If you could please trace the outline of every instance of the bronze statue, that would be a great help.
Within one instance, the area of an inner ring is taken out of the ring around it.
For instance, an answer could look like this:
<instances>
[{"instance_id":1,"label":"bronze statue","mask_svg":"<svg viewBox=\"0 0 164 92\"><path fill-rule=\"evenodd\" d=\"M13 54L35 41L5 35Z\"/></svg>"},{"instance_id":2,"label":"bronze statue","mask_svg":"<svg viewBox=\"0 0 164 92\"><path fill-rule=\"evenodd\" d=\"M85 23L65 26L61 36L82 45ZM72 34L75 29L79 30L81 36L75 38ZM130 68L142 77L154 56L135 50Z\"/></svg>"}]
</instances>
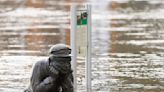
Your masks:
<instances>
[{"instance_id":1,"label":"bronze statue","mask_svg":"<svg viewBox=\"0 0 164 92\"><path fill-rule=\"evenodd\" d=\"M71 50L69 46L64 44L57 44L53 46L52 46L49 51L50 55L48 59L46 60L42 60L37 62L34 67L33 70L32 76L30 82L31 83L29 88L23 92L73 92L73 77L71 67L71 58L70 53L71 55Z\"/></svg>"}]
</instances>

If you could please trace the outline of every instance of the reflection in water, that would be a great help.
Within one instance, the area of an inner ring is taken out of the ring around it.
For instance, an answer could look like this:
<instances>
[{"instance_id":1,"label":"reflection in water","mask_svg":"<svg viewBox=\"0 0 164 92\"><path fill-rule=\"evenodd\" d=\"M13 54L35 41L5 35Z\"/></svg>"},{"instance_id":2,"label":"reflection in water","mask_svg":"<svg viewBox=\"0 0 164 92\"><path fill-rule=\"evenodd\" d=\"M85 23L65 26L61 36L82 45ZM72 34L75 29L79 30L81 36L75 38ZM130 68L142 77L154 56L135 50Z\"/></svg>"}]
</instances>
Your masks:
<instances>
[{"instance_id":1,"label":"reflection in water","mask_svg":"<svg viewBox=\"0 0 164 92\"><path fill-rule=\"evenodd\" d=\"M106 62L107 67L103 66L105 65L105 62L101 62L100 58L102 57L99 55L104 55L109 53L108 50L109 52L110 43L109 45L110 39L110 32L105 30L103 30L107 27L111 27L109 26L110 20L109 21L108 17L110 11L107 10L109 3L109 1L107 0L91 0L93 5L92 10L93 19L92 38L92 53L93 51L92 68L93 72L92 73L93 78L92 83L93 91L101 91L108 92L110 91L110 87L109 80L110 82L109 67L107 63Z\"/></svg>"},{"instance_id":2,"label":"reflection in water","mask_svg":"<svg viewBox=\"0 0 164 92\"><path fill-rule=\"evenodd\" d=\"M163 14L162 12L158 12L156 11L161 11L164 9L160 6L164 5L158 0L155 3L150 1L131 1L121 2L121 0L120 1L113 1L110 5L110 9L113 16L111 16L111 29L107 29L111 31L111 45L110 52L112 52L108 55L110 56L109 60L107 59L111 64L110 70L111 70L110 74L112 78L111 86L111 90L115 91L128 92L160 92L164 91L164 87L163 83L164 79L163 68L164 63L163 50L164 43L162 27L163 23L163 21L162 23L163 18L159 16ZM158 16L155 14L158 13Z\"/></svg>"},{"instance_id":3,"label":"reflection in water","mask_svg":"<svg viewBox=\"0 0 164 92\"><path fill-rule=\"evenodd\" d=\"M109 27L109 21L111 20L108 20L105 18L109 16L107 16L109 13L109 11L107 11L107 6L109 2L106 0L101 1L99 0L91 0L93 5L92 10L93 16L93 20L92 25L93 23L93 29L92 29L93 31L92 36L93 34L92 38L93 42L92 48L93 46L93 52L96 52L92 54L99 54L108 53L109 43L110 36L109 31L106 31L102 29L108 27ZM102 49L99 47L103 47Z\"/></svg>"},{"instance_id":4,"label":"reflection in water","mask_svg":"<svg viewBox=\"0 0 164 92\"><path fill-rule=\"evenodd\" d=\"M93 16L92 47L93 54L92 63L92 68L93 72L92 81L93 92L154 92L164 92L164 48L163 13L163 0L110 0L112 1L106 0L101 1L99 0L90 0L93 5ZM0 32L0 56L1 54L0 63L0 92L18 92L23 90L28 84L32 67L32 65L39 59L46 58L42 56L48 55L46 51L51 45L56 43L61 42L69 44L70 39L69 18L69 3L71 0L66 3L64 0L60 2L55 2L51 0L35 0L37 2L32 2L33 0L28 0L19 6L19 8L9 12L4 12L4 9L11 10L11 7L16 7L22 0L16 0L15 2L12 0L8 0L5 4L6 7L3 6L5 0L3 0L2 7L0 17ZM78 60L78 65L77 69L78 77L78 92L85 92L85 68L84 61ZM22 55L20 57L16 56L3 56L6 55ZM42 57L31 57L30 55L41 56ZM23 55L29 55L28 57Z\"/></svg>"},{"instance_id":5,"label":"reflection in water","mask_svg":"<svg viewBox=\"0 0 164 92\"><path fill-rule=\"evenodd\" d=\"M0 54L5 55L16 55L14 54L22 55L23 52L25 56L26 55L46 55L45 50L49 48L52 44L63 42L69 44L69 31L68 23L69 25L69 13L66 11L57 10L53 12L51 11L53 10L46 10L45 11L44 6L40 6L40 8L33 8L29 6L29 3L28 6L24 8L25 7L20 7L12 11L3 13L0 14L0 18L1 24L0 23L1 29L0 27L1 32L0 36L1 42L1 50Z\"/></svg>"}]
</instances>

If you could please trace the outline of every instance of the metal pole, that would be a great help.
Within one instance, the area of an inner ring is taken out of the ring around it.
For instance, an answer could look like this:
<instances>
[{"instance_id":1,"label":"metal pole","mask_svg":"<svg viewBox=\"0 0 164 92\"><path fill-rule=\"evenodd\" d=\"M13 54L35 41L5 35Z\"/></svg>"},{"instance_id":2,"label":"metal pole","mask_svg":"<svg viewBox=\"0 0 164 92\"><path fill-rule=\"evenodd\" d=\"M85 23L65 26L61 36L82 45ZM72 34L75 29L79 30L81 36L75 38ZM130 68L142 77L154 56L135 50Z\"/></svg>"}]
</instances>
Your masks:
<instances>
[{"instance_id":1,"label":"metal pole","mask_svg":"<svg viewBox=\"0 0 164 92\"><path fill-rule=\"evenodd\" d=\"M87 92L92 92L91 75L92 75L91 72L92 74L91 69L91 29L92 31L91 27L92 29L91 20L91 5L87 5L87 11L88 15L87 19L88 17L87 22L87 53L86 68L86 84Z\"/></svg>"},{"instance_id":2,"label":"metal pole","mask_svg":"<svg viewBox=\"0 0 164 92\"><path fill-rule=\"evenodd\" d=\"M76 34L77 26L76 28L77 24L76 9L76 5L72 5L71 8L71 41L72 55L72 64L71 62L72 66L74 79L74 92L76 92L77 88L77 66L76 68L77 64L77 62L76 58L77 60L76 56L77 58L76 47Z\"/></svg>"}]
</instances>

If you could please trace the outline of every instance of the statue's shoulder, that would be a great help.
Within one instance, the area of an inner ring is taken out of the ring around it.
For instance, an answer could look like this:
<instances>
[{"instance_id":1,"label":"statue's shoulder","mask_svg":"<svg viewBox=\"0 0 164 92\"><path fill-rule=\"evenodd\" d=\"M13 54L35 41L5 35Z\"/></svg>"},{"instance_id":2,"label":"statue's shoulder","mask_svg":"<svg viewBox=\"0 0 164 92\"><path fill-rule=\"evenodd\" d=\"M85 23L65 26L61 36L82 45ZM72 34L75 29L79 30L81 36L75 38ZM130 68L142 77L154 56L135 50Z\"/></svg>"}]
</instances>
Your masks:
<instances>
[{"instance_id":1,"label":"statue's shoulder","mask_svg":"<svg viewBox=\"0 0 164 92\"><path fill-rule=\"evenodd\" d=\"M34 68L35 68L39 69L37 68L42 69L44 70L45 68L46 70L49 65L49 60L47 59L43 59L38 61L37 61L34 66Z\"/></svg>"},{"instance_id":2,"label":"statue's shoulder","mask_svg":"<svg viewBox=\"0 0 164 92\"><path fill-rule=\"evenodd\" d=\"M49 61L46 57L45 59L40 59L42 60L37 61L35 65L44 65L49 63Z\"/></svg>"}]
</instances>

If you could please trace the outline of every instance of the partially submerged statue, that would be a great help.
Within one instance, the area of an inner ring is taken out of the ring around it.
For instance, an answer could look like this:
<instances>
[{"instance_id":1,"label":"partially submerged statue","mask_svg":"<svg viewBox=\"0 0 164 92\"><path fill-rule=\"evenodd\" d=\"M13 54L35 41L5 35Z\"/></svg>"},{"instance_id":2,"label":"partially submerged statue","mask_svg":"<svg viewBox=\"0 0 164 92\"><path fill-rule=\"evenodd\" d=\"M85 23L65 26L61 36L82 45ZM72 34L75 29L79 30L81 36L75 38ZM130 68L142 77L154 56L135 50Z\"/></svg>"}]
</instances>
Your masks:
<instances>
[{"instance_id":1,"label":"partially submerged statue","mask_svg":"<svg viewBox=\"0 0 164 92\"><path fill-rule=\"evenodd\" d=\"M73 77L71 67L71 58L70 53L71 55L71 50L69 46L64 44L57 44L53 46L52 46L49 51L50 55L48 59L46 60L42 60L37 62L34 67L30 83L31 83L28 89L23 92L73 92Z\"/></svg>"}]
</instances>

